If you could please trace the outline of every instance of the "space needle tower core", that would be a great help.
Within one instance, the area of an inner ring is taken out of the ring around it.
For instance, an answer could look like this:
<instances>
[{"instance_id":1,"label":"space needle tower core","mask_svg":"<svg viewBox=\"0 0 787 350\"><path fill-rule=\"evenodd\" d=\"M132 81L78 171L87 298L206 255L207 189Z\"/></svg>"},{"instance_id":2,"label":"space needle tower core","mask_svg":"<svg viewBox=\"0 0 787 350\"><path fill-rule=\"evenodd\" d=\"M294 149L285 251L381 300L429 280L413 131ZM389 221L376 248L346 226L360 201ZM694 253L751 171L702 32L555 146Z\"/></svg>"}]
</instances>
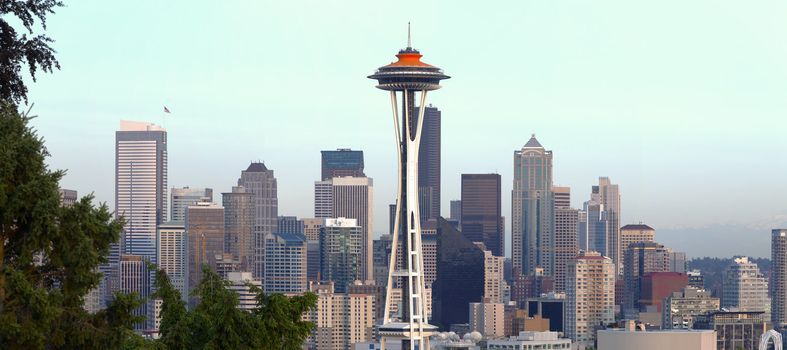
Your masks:
<instances>
[{"instance_id":1,"label":"space needle tower core","mask_svg":"<svg viewBox=\"0 0 787 350\"><path fill-rule=\"evenodd\" d=\"M367 77L378 81L377 88L390 92L397 148L399 179L394 226L383 323L379 328L381 339L381 349L386 350L386 340L402 340L401 350L429 350L429 338L438 328L429 324L426 311L425 289L418 192L418 158L427 92L439 89L441 80L450 78L439 68L422 62L420 52L412 48L408 23L408 46L397 54L397 61L377 69L375 73ZM395 281L402 290L402 303L397 316L391 315L389 307ZM420 99L417 110L415 104L416 98Z\"/></svg>"}]
</instances>

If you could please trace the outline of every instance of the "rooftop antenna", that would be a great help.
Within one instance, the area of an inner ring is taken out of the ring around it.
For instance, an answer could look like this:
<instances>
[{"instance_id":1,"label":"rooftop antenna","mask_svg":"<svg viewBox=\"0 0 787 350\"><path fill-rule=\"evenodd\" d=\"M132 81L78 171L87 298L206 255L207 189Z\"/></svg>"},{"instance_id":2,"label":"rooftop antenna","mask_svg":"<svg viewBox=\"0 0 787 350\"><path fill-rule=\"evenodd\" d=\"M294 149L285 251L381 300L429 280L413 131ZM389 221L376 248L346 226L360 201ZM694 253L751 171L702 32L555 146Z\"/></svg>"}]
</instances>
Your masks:
<instances>
[{"instance_id":1,"label":"rooftop antenna","mask_svg":"<svg viewBox=\"0 0 787 350\"><path fill-rule=\"evenodd\" d=\"M411 45L411 34L410 23L408 20L408 38L407 47L409 48L413 47Z\"/></svg>"}]
</instances>

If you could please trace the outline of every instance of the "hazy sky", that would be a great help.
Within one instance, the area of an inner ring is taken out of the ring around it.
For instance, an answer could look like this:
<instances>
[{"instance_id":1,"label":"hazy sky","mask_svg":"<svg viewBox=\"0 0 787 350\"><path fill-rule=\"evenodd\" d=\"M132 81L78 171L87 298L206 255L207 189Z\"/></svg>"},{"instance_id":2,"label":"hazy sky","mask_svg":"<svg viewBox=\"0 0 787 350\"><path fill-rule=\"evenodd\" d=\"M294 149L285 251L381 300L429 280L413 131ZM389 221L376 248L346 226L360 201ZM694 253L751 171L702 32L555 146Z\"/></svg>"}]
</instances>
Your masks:
<instances>
[{"instance_id":1,"label":"hazy sky","mask_svg":"<svg viewBox=\"0 0 787 350\"><path fill-rule=\"evenodd\" d=\"M695 256L745 254L769 257L769 228L787 223L787 23L787 3L780 1L562 1L458 2L298 1L71 1L47 22L63 69L30 86L36 126L47 141L53 167L69 169L62 185L114 205L114 134L121 118L163 123L169 132L169 186L213 187L217 203L221 192L228 191L251 160L263 160L279 179L279 214L312 217L313 182L320 177L319 150L346 147L365 151L366 173L375 180L375 232L387 231L387 205L394 200L396 161L389 98L365 77L396 58L392 55L406 44L406 22L413 22L413 46L452 77L428 100L443 111L443 214L448 216L449 200L459 198L460 173L499 172L503 178L503 209L509 231L513 154L534 132L545 147L554 151L556 184L571 186L573 205L580 206L599 176L608 176L621 186L623 223L644 221L657 229L657 239ZM163 105L173 110L164 121Z\"/></svg>"}]
</instances>

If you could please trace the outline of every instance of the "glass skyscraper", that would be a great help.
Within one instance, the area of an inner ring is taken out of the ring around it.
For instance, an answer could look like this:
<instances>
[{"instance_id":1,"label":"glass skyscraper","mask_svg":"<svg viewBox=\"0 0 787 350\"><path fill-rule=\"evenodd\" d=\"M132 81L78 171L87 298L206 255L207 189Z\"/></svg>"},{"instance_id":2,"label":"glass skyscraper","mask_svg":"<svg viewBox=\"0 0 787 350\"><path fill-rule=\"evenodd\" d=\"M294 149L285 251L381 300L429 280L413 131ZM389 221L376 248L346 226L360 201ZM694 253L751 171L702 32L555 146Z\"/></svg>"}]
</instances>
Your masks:
<instances>
[{"instance_id":1,"label":"glass skyscraper","mask_svg":"<svg viewBox=\"0 0 787 350\"><path fill-rule=\"evenodd\" d=\"M336 150L327 150L321 151L321 180L327 180L336 177L352 176L353 177L365 177L364 172L364 162L363 151L347 149L338 149Z\"/></svg>"}]
</instances>

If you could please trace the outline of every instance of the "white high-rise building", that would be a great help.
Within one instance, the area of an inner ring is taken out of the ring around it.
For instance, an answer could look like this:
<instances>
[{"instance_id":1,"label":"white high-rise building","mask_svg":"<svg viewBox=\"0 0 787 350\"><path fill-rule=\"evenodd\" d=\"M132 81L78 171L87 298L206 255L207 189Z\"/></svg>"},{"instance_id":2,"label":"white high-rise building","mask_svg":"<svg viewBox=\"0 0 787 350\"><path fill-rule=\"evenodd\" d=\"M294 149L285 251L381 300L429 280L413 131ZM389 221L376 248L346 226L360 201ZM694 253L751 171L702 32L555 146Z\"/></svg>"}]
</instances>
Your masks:
<instances>
[{"instance_id":1,"label":"white high-rise building","mask_svg":"<svg viewBox=\"0 0 787 350\"><path fill-rule=\"evenodd\" d=\"M363 279L368 280L373 280L373 259L372 255L373 233L373 179L366 177L335 177L327 180L315 182L315 218L333 218L340 217L356 219L362 231L362 243L360 272Z\"/></svg>"},{"instance_id":2,"label":"white high-rise building","mask_svg":"<svg viewBox=\"0 0 787 350\"><path fill-rule=\"evenodd\" d=\"M266 251L265 256L264 292L269 293L301 293L306 291L307 285L307 247L305 238L302 234L288 233L274 233L266 235L265 248Z\"/></svg>"},{"instance_id":3,"label":"white high-rise building","mask_svg":"<svg viewBox=\"0 0 787 350\"><path fill-rule=\"evenodd\" d=\"M765 319L769 319L771 310L770 299L768 296L768 282L764 275L759 270L758 266L747 257L740 257L735 259L724 272L723 277L723 283L721 303L721 308L733 308L739 311L762 311L766 312Z\"/></svg>"},{"instance_id":4,"label":"white high-rise building","mask_svg":"<svg viewBox=\"0 0 787 350\"><path fill-rule=\"evenodd\" d=\"M227 272L227 280L231 283L227 288L239 294L239 302L238 309L246 311L254 310L257 306L256 298L256 294L251 292L251 288L249 284L253 285L259 288L263 288L261 282L253 278L251 272Z\"/></svg>"},{"instance_id":5,"label":"white high-rise building","mask_svg":"<svg viewBox=\"0 0 787 350\"><path fill-rule=\"evenodd\" d=\"M503 303L490 302L487 298L484 302L476 303L470 303L469 308L469 331L477 331L489 338L501 337L505 336L505 308Z\"/></svg>"},{"instance_id":6,"label":"white high-rise building","mask_svg":"<svg viewBox=\"0 0 787 350\"><path fill-rule=\"evenodd\" d=\"M607 325L614 322L615 284L615 267L610 258L602 256L597 252L586 252L582 251L575 259L569 263L566 284L566 302L564 316L566 337L576 342L586 344L592 344L595 339L595 331L601 325Z\"/></svg>"},{"instance_id":7,"label":"white high-rise building","mask_svg":"<svg viewBox=\"0 0 787 350\"><path fill-rule=\"evenodd\" d=\"M122 252L125 254L138 255L155 263L156 255L156 235L157 225L163 223L167 216L167 133L162 127L150 123L127 121L121 121L120 130L116 132L116 183L115 192L116 214L123 217L125 221L121 242Z\"/></svg>"},{"instance_id":8,"label":"white high-rise building","mask_svg":"<svg viewBox=\"0 0 787 350\"><path fill-rule=\"evenodd\" d=\"M503 303L503 294L505 282L504 275L504 267L505 257L501 256L496 256L489 250L484 250L484 255L485 259L484 266L484 299L491 303Z\"/></svg>"},{"instance_id":9,"label":"white high-rise building","mask_svg":"<svg viewBox=\"0 0 787 350\"><path fill-rule=\"evenodd\" d=\"M164 271L175 289L180 290L183 302L188 301L188 262L187 237L184 223L180 222L168 222L158 226L158 245L157 254L158 268Z\"/></svg>"}]
</instances>

